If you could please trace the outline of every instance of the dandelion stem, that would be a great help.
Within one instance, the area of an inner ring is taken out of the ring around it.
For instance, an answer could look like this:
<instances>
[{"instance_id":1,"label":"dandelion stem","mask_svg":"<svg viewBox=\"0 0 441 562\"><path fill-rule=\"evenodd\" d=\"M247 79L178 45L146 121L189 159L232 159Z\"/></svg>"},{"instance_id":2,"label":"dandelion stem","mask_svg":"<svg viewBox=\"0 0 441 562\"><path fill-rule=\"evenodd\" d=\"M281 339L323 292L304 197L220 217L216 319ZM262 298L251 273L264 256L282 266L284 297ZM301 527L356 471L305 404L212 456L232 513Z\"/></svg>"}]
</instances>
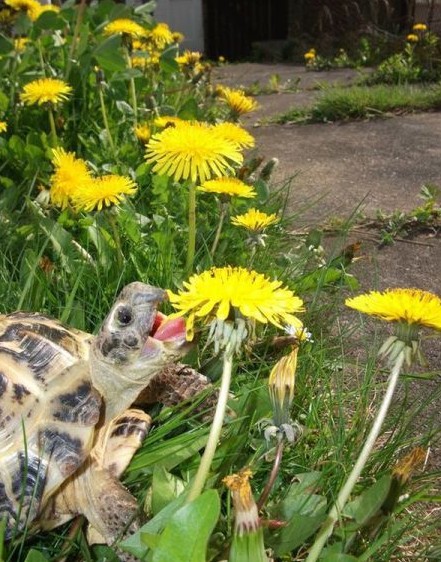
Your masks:
<instances>
[{"instance_id":1,"label":"dandelion stem","mask_svg":"<svg viewBox=\"0 0 441 562\"><path fill-rule=\"evenodd\" d=\"M132 107L134 115L134 125L136 128L137 122L137 101L136 92L135 81L132 75L129 80L129 88L131 100ZM127 65L129 69L132 69L132 62L130 57L129 50L126 48L125 52Z\"/></svg>"},{"instance_id":2,"label":"dandelion stem","mask_svg":"<svg viewBox=\"0 0 441 562\"><path fill-rule=\"evenodd\" d=\"M194 260L195 253L196 235L196 188L194 183L190 182L189 186L188 205L188 245L187 249L186 272L188 276L192 272Z\"/></svg>"},{"instance_id":3,"label":"dandelion stem","mask_svg":"<svg viewBox=\"0 0 441 562\"><path fill-rule=\"evenodd\" d=\"M279 472L280 467L282 459L284 447L284 441L285 440L281 439L278 444L276 448L276 452L273 464L270 475L264 489L261 494L258 500L257 505L259 511L262 509L266 502L276 479Z\"/></svg>"},{"instance_id":4,"label":"dandelion stem","mask_svg":"<svg viewBox=\"0 0 441 562\"><path fill-rule=\"evenodd\" d=\"M52 107L49 103L48 110L48 112L50 127L52 139L54 146L58 146L58 139L57 135L55 121Z\"/></svg>"},{"instance_id":5,"label":"dandelion stem","mask_svg":"<svg viewBox=\"0 0 441 562\"><path fill-rule=\"evenodd\" d=\"M223 370L220 389L215 413L207 443L193 483L187 498L187 502L194 500L200 495L206 482L222 428L228 399L231 378L232 364L232 360L233 354L226 349L223 359Z\"/></svg>"},{"instance_id":6,"label":"dandelion stem","mask_svg":"<svg viewBox=\"0 0 441 562\"><path fill-rule=\"evenodd\" d=\"M306 562L315 562L318 558L328 538L332 533L335 525L369 457L382 426L393 397L394 392L404 360L404 354L400 353L392 369L389 377L387 389L373 425L371 429L360 454L349 476L340 491L337 498L321 528L309 552Z\"/></svg>"},{"instance_id":7,"label":"dandelion stem","mask_svg":"<svg viewBox=\"0 0 441 562\"><path fill-rule=\"evenodd\" d=\"M113 209L109 209L109 211L107 214L112 231L115 244L116 252L117 263L120 270L123 266L124 258L122 251L121 243L121 239L115 214Z\"/></svg>"},{"instance_id":8,"label":"dandelion stem","mask_svg":"<svg viewBox=\"0 0 441 562\"><path fill-rule=\"evenodd\" d=\"M225 218L228 208L228 202L221 201L220 206L220 213L219 220L215 236L215 238L212 245L211 252L211 257L213 258L219 242L220 236Z\"/></svg>"},{"instance_id":9,"label":"dandelion stem","mask_svg":"<svg viewBox=\"0 0 441 562\"><path fill-rule=\"evenodd\" d=\"M114 158L116 158L116 151L115 146L112 135L110 129L108 120L106 107L103 93L101 85L98 85L99 98L100 102L101 111L104 124L109 142Z\"/></svg>"},{"instance_id":10,"label":"dandelion stem","mask_svg":"<svg viewBox=\"0 0 441 562\"><path fill-rule=\"evenodd\" d=\"M81 0L79 5L77 9L77 16L73 35L72 40L70 47L69 54L66 66L65 77L66 82L69 77L72 65L74 58L80 32L82 24L84 14L86 6L86 0Z\"/></svg>"}]
</instances>

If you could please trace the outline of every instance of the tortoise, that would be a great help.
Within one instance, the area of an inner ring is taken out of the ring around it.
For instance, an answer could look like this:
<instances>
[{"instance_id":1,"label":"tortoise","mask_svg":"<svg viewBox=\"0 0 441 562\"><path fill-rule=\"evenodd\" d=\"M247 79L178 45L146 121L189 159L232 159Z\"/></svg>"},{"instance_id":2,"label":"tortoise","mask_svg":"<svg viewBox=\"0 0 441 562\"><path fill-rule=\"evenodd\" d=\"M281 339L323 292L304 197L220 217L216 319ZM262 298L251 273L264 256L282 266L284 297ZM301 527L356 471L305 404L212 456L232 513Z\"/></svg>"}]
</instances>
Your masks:
<instances>
[{"instance_id":1,"label":"tortoise","mask_svg":"<svg viewBox=\"0 0 441 562\"><path fill-rule=\"evenodd\" d=\"M129 409L142 390L144 399L172 404L202 390L207 384L206 378L191 369L182 369L178 361L188 350L183 319L169 320L157 310L158 304L167 298L164 290L135 281L122 290L96 336L64 326L60 322L36 313L17 312L0 317L0 518L6 518L6 538L10 538L25 528L49 530L81 514L88 518L88 541L112 544L124 533L132 533L138 526L136 500L118 480L150 428L152 418L141 409ZM122 560L134 560L133 556L118 552Z\"/></svg>"}]
</instances>

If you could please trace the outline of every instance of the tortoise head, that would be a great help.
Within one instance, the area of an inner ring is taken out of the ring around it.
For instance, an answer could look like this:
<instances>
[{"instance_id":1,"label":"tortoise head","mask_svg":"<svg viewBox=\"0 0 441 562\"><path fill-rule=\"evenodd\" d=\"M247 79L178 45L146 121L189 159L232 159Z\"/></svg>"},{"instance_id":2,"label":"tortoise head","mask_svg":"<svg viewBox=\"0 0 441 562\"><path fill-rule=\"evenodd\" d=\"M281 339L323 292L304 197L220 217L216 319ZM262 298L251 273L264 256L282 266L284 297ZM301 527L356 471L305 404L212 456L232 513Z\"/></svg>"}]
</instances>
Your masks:
<instances>
[{"instance_id":1,"label":"tortoise head","mask_svg":"<svg viewBox=\"0 0 441 562\"><path fill-rule=\"evenodd\" d=\"M181 318L169 320L157 310L158 305L168 298L166 292L158 288L138 282L134 282L125 287L121 292L105 320L100 331L92 343L91 354L91 373L94 384L106 399L109 391L122 391L133 384L138 390L147 386L152 377L159 373L166 365L180 359L188 350L184 320Z\"/></svg>"}]
</instances>

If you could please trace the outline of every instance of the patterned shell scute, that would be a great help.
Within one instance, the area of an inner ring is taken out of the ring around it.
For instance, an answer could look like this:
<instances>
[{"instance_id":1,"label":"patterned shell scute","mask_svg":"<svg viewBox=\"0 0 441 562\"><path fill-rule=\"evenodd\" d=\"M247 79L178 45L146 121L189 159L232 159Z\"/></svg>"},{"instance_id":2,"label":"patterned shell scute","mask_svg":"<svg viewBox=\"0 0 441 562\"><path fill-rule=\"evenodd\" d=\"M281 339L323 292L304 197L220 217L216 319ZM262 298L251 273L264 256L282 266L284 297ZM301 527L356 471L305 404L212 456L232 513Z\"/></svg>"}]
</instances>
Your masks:
<instances>
[{"instance_id":1,"label":"patterned shell scute","mask_svg":"<svg viewBox=\"0 0 441 562\"><path fill-rule=\"evenodd\" d=\"M35 519L47 500L72 473L83 463L91 448L95 426L99 418L101 403L100 395L92 386L89 371L89 349L91 336L78 330L68 329L58 322L37 314L16 313L0 317L0 518L7 518L7 539L15 530L21 530Z\"/></svg>"}]
</instances>

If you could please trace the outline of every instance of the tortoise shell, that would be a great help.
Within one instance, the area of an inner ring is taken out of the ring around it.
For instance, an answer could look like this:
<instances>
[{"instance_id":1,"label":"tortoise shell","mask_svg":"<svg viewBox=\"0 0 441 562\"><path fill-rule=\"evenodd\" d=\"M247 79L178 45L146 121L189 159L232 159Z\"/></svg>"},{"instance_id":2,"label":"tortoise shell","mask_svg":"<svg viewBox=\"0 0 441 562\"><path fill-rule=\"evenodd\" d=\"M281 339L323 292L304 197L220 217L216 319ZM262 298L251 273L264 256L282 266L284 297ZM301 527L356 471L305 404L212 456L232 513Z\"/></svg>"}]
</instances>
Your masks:
<instances>
[{"instance_id":1,"label":"tortoise shell","mask_svg":"<svg viewBox=\"0 0 441 562\"><path fill-rule=\"evenodd\" d=\"M6 537L10 537L35 519L40 509L57 489L86 459L93 444L94 428L100 417L101 397L92 385L89 367L90 334L64 327L61 323L38 314L16 313L0 317L0 518L6 518L7 524Z\"/></svg>"}]
</instances>

